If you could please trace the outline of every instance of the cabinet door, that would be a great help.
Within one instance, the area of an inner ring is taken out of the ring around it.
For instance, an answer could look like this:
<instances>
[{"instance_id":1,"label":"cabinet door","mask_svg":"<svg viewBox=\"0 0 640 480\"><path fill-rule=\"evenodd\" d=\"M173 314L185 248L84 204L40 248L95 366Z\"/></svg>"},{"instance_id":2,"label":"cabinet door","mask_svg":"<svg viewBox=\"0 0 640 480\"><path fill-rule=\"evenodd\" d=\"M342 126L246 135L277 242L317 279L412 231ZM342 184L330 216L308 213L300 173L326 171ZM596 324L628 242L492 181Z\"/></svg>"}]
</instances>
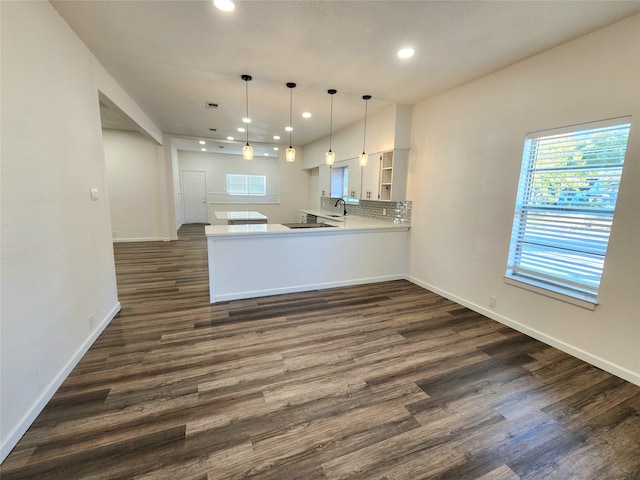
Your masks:
<instances>
[{"instance_id":1,"label":"cabinet door","mask_svg":"<svg viewBox=\"0 0 640 480\"><path fill-rule=\"evenodd\" d=\"M348 197L357 199L361 198L362 180L362 168L359 164L359 158L355 158L350 160L349 159L348 172Z\"/></svg>"},{"instance_id":2,"label":"cabinet door","mask_svg":"<svg viewBox=\"0 0 640 480\"><path fill-rule=\"evenodd\" d=\"M319 191L321 197L331 197L331 166L326 164L319 167Z\"/></svg>"},{"instance_id":3,"label":"cabinet door","mask_svg":"<svg viewBox=\"0 0 640 480\"><path fill-rule=\"evenodd\" d=\"M362 172L362 178L361 199L372 200L379 200L379 186L380 182L379 178L380 172L380 165L382 158L382 154L371 154L369 158L367 166L363 167Z\"/></svg>"}]
</instances>

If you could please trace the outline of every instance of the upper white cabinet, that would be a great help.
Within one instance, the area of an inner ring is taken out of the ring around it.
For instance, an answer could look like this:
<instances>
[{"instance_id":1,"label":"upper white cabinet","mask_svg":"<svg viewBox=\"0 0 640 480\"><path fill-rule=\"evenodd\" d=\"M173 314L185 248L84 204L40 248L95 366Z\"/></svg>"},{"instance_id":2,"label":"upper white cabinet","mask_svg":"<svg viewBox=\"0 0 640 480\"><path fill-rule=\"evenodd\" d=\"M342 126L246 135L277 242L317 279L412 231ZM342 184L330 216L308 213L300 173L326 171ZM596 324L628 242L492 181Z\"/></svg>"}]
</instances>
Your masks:
<instances>
[{"instance_id":1,"label":"upper white cabinet","mask_svg":"<svg viewBox=\"0 0 640 480\"><path fill-rule=\"evenodd\" d=\"M409 150L394 150L369 155L368 165L361 167L357 158L337 162L331 167L327 165L321 165L319 169L320 196L341 197L369 200L404 201L406 198Z\"/></svg>"},{"instance_id":2,"label":"upper white cabinet","mask_svg":"<svg viewBox=\"0 0 640 480\"><path fill-rule=\"evenodd\" d=\"M408 150L393 150L369 155L369 160L367 166L363 167L358 167L361 171L362 178L361 199L370 200L402 201L406 200L406 191L408 168Z\"/></svg>"},{"instance_id":3,"label":"upper white cabinet","mask_svg":"<svg viewBox=\"0 0 640 480\"><path fill-rule=\"evenodd\" d=\"M348 197L351 198L357 199L361 198L362 184L362 167L360 167L358 158L348 160Z\"/></svg>"},{"instance_id":4,"label":"upper white cabinet","mask_svg":"<svg viewBox=\"0 0 640 480\"><path fill-rule=\"evenodd\" d=\"M380 167L382 160L382 154L378 153L369 155L368 164L364 167L362 167L362 176L361 199L372 200L378 200L380 193Z\"/></svg>"},{"instance_id":5,"label":"upper white cabinet","mask_svg":"<svg viewBox=\"0 0 640 480\"><path fill-rule=\"evenodd\" d=\"M383 200L391 200L393 179L393 152L385 152L382 157L380 173L380 192L381 190L380 199Z\"/></svg>"},{"instance_id":6,"label":"upper white cabinet","mask_svg":"<svg viewBox=\"0 0 640 480\"><path fill-rule=\"evenodd\" d=\"M327 197L331 196L331 166L324 164L319 167L319 184L320 196Z\"/></svg>"},{"instance_id":7,"label":"upper white cabinet","mask_svg":"<svg viewBox=\"0 0 640 480\"><path fill-rule=\"evenodd\" d=\"M409 154L408 150L396 150L382 153L380 165L380 181L379 200L402 201L406 200L406 192L408 168L408 160Z\"/></svg>"}]
</instances>

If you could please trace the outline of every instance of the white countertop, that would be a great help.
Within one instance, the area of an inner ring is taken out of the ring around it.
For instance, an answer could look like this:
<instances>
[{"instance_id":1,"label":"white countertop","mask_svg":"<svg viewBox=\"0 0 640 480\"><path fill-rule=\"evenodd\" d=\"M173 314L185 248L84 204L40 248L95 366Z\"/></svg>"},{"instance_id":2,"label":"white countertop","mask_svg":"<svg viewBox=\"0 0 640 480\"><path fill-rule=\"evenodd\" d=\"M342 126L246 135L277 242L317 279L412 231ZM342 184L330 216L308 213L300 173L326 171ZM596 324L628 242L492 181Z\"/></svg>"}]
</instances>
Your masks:
<instances>
[{"instance_id":1,"label":"white countertop","mask_svg":"<svg viewBox=\"0 0 640 480\"><path fill-rule=\"evenodd\" d=\"M411 225L404 223L400 223L386 222L363 217L350 216L337 218L331 217L332 212L323 212L323 214L318 216L326 219L324 223L330 223L335 227L313 228L307 228L291 229L281 224L224 225L210 225L205 227L205 234L209 237L249 236L258 235L288 235L295 234L299 235L322 234L322 235L378 231L401 230L408 230ZM304 212L315 212L312 209Z\"/></svg>"},{"instance_id":2,"label":"white countertop","mask_svg":"<svg viewBox=\"0 0 640 480\"><path fill-rule=\"evenodd\" d=\"M254 211L215 211L215 215L216 219L221 220L264 220L268 219L268 217L258 212Z\"/></svg>"},{"instance_id":3,"label":"white countertop","mask_svg":"<svg viewBox=\"0 0 640 480\"><path fill-rule=\"evenodd\" d=\"M322 210L305 209L301 209L300 212L309 214L314 215L321 218L326 219L337 221L341 221L350 216L345 217L344 215L335 213L336 212L330 212Z\"/></svg>"}]
</instances>

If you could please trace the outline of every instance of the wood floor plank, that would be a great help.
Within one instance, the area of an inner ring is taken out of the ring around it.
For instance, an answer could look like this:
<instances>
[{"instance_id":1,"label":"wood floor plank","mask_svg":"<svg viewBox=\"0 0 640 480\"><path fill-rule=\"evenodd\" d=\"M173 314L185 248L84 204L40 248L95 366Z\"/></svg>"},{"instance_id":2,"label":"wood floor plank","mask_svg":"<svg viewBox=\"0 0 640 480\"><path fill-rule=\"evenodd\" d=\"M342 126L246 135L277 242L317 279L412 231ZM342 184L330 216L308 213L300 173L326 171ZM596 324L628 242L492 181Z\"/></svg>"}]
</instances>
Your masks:
<instances>
[{"instance_id":1,"label":"wood floor plank","mask_svg":"<svg viewBox=\"0 0 640 480\"><path fill-rule=\"evenodd\" d=\"M133 479L154 480L287 479L446 480L640 479L640 388L404 280L209 304L206 242L203 225L184 225L177 241L114 244L119 297L123 308L68 377L0 468L1 479Z\"/></svg>"}]
</instances>

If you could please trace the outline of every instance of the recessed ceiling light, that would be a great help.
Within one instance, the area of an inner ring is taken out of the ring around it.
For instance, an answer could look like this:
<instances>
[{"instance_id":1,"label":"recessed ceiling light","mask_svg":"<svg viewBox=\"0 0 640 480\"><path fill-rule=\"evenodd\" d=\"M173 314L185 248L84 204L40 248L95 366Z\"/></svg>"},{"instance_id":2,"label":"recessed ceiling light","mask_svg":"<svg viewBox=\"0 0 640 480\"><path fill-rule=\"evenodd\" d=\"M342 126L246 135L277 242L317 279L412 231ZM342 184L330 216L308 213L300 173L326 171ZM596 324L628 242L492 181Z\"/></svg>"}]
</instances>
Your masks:
<instances>
[{"instance_id":1,"label":"recessed ceiling light","mask_svg":"<svg viewBox=\"0 0 640 480\"><path fill-rule=\"evenodd\" d=\"M309 118L313 115L309 112L304 112L303 114L302 112L302 117L305 118Z\"/></svg>"},{"instance_id":2,"label":"recessed ceiling light","mask_svg":"<svg viewBox=\"0 0 640 480\"><path fill-rule=\"evenodd\" d=\"M238 126L237 131L241 133L245 132L245 128L241 127L239 127Z\"/></svg>"},{"instance_id":3,"label":"recessed ceiling light","mask_svg":"<svg viewBox=\"0 0 640 480\"><path fill-rule=\"evenodd\" d=\"M200 139L199 144L204 145L206 144L206 141L202 140L201 141Z\"/></svg>"},{"instance_id":4,"label":"recessed ceiling light","mask_svg":"<svg viewBox=\"0 0 640 480\"><path fill-rule=\"evenodd\" d=\"M278 135L274 135L273 138L275 140L280 140L280 136Z\"/></svg>"},{"instance_id":5,"label":"recessed ceiling light","mask_svg":"<svg viewBox=\"0 0 640 480\"><path fill-rule=\"evenodd\" d=\"M206 152L206 148L201 148L200 150L204 152Z\"/></svg>"},{"instance_id":6,"label":"recessed ceiling light","mask_svg":"<svg viewBox=\"0 0 640 480\"><path fill-rule=\"evenodd\" d=\"M273 147L274 152L275 151L279 151L279 147Z\"/></svg>"},{"instance_id":7,"label":"recessed ceiling light","mask_svg":"<svg viewBox=\"0 0 640 480\"><path fill-rule=\"evenodd\" d=\"M415 54L415 50L413 48L407 47L408 48L403 48L397 52L397 56L402 59L410 58L411 57Z\"/></svg>"},{"instance_id":8,"label":"recessed ceiling light","mask_svg":"<svg viewBox=\"0 0 640 480\"><path fill-rule=\"evenodd\" d=\"M234 137L233 136L229 136L228 135L227 140L232 141L234 140Z\"/></svg>"},{"instance_id":9,"label":"recessed ceiling light","mask_svg":"<svg viewBox=\"0 0 640 480\"><path fill-rule=\"evenodd\" d=\"M286 126L288 127L285 127L285 129L288 133L289 132L293 131L293 128L290 126Z\"/></svg>"},{"instance_id":10,"label":"recessed ceiling light","mask_svg":"<svg viewBox=\"0 0 640 480\"><path fill-rule=\"evenodd\" d=\"M245 123L251 123L251 119L247 117L243 117L242 122Z\"/></svg>"},{"instance_id":11,"label":"recessed ceiling light","mask_svg":"<svg viewBox=\"0 0 640 480\"><path fill-rule=\"evenodd\" d=\"M270 153L266 152L262 155L267 156L269 156L269 154Z\"/></svg>"},{"instance_id":12,"label":"recessed ceiling light","mask_svg":"<svg viewBox=\"0 0 640 480\"><path fill-rule=\"evenodd\" d=\"M234 10L235 9L235 5L233 1L231 0L214 0L213 2L215 7L222 11L229 12Z\"/></svg>"}]
</instances>

